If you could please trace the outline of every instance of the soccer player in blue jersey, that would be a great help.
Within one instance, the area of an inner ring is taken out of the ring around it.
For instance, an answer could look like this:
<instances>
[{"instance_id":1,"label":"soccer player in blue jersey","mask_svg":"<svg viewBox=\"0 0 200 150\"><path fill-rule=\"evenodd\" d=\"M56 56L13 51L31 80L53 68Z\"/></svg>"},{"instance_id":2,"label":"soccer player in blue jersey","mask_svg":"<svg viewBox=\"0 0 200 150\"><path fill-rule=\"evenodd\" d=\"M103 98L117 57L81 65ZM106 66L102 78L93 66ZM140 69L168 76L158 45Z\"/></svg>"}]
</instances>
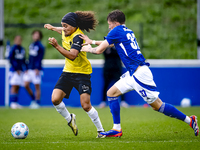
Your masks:
<instances>
[{"instance_id":1,"label":"soccer player in blue jersey","mask_svg":"<svg viewBox=\"0 0 200 150\"><path fill-rule=\"evenodd\" d=\"M20 86L22 86L23 80L23 74L24 72L27 68L25 61L25 49L21 46L22 40L21 36L17 35L14 39L14 44L11 49L9 53L8 58L10 62L11 66L9 74L9 81L11 86L10 97L10 107L11 109L15 109L22 108L22 107L18 102L18 94Z\"/></svg>"},{"instance_id":2,"label":"soccer player in blue jersey","mask_svg":"<svg viewBox=\"0 0 200 150\"><path fill-rule=\"evenodd\" d=\"M164 114L171 117L176 118L185 122L192 127L196 136L198 136L199 130L197 123L197 117L193 115L194 116L187 116L181 112L173 106L167 103L162 102L162 101L158 96L159 92L153 79L153 76L149 68L149 63L146 63L144 57L141 52L137 42L134 34L132 30L128 29L125 25L125 16L123 12L119 10L115 10L108 14L107 20L109 27L111 30L106 37L104 41L95 41L90 39L85 35L79 36L87 42L83 45L89 44L90 45L82 47L82 51L84 51L96 54L100 54L109 46L114 45L119 55L127 70L127 72L121 76L120 80L117 81L107 92L107 96L111 113L112 113L114 125L112 129L106 132L101 132L102 135L106 137L122 137L122 131L120 121L120 106L118 101L118 97L123 94L128 92L134 90L155 110ZM90 44L95 44L100 46L92 48Z\"/></svg>"},{"instance_id":3,"label":"soccer player in blue jersey","mask_svg":"<svg viewBox=\"0 0 200 150\"><path fill-rule=\"evenodd\" d=\"M29 108L36 109L40 107L40 101L41 91L40 86L41 82L42 70L42 61L45 51L45 49L41 42L42 36L42 32L39 30L34 30L32 33L32 35L33 43L30 44L29 49L29 58L28 69L24 76L25 87L31 97L32 100ZM33 83L35 87L36 93L35 91L35 95L30 87L30 83Z\"/></svg>"}]
</instances>

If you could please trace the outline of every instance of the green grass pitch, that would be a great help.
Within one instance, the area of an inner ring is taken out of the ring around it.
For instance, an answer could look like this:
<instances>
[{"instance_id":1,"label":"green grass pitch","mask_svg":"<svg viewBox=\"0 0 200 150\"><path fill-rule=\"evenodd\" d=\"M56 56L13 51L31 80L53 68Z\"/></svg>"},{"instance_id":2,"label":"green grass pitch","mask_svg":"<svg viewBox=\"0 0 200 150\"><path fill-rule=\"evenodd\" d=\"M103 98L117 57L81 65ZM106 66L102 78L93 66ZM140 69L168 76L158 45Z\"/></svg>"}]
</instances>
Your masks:
<instances>
[{"instance_id":1,"label":"green grass pitch","mask_svg":"<svg viewBox=\"0 0 200 150\"><path fill-rule=\"evenodd\" d=\"M116 149L164 149L182 149L200 149L200 136L196 137L192 129L185 123L176 119L168 117L160 113L154 111L150 108L137 107L121 108L121 123L123 132L123 136L120 138L114 138L96 139L97 132L95 127L89 117L83 110L82 108L68 108L71 113L75 113L79 130L78 136L74 136L65 119L52 107L48 108L42 108L34 110L27 108L15 110L4 108L0 108L0 149L4 150L21 149L35 150L40 149L44 150L49 149L55 150L58 149L71 149L75 150L80 149L94 150L99 149L109 149L107 150ZM29 128L29 136L25 139L14 139L10 132L12 125L17 122L23 122L27 124ZM112 128L112 117L108 108L100 109L97 108L100 118L105 130L108 130ZM200 107L181 108L177 108L189 116L195 114L200 120Z\"/></svg>"}]
</instances>

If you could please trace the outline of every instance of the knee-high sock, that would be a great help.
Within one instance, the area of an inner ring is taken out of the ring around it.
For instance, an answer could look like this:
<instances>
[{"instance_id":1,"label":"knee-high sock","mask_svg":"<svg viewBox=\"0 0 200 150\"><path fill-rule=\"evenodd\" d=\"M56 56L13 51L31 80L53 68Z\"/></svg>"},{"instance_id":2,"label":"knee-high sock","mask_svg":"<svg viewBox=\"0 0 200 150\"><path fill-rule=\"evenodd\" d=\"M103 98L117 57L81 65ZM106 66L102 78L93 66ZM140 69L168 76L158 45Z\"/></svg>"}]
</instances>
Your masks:
<instances>
[{"instance_id":1,"label":"knee-high sock","mask_svg":"<svg viewBox=\"0 0 200 150\"><path fill-rule=\"evenodd\" d=\"M88 116L89 116L96 127L97 129L97 131L104 131L104 130L99 117L98 114L98 113L94 107L92 107L90 111L87 112Z\"/></svg>"},{"instance_id":2,"label":"knee-high sock","mask_svg":"<svg viewBox=\"0 0 200 150\"><path fill-rule=\"evenodd\" d=\"M68 121L68 124L71 120L71 116L69 112L66 108L64 103L62 102L58 105L54 105L54 106L59 113Z\"/></svg>"},{"instance_id":3,"label":"knee-high sock","mask_svg":"<svg viewBox=\"0 0 200 150\"><path fill-rule=\"evenodd\" d=\"M11 94L10 97L10 102L18 102L18 94Z\"/></svg>"},{"instance_id":4,"label":"knee-high sock","mask_svg":"<svg viewBox=\"0 0 200 150\"><path fill-rule=\"evenodd\" d=\"M30 95L30 96L33 102L34 100L35 102L35 95L33 94L34 95Z\"/></svg>"},{"instance_id":5,"label":"knee-high sock","mask_svg":"<svg viewBox=\"0 0 200 150\"><path fill-rule=\"evenodd\" d=\"M120 124L120 106L118 101L118 97L109 97L108 95L107 99L108 97L108 102L110 109L110 111L112 114L114 124Z\"/></svg>"},{"instance_id":6,"label":"knee-high sock","mask_svg":"<svg viewBox=\"0 0 200 150\"><path fill-rule=\"evenodd\" d=\"M184 114L173 106L173 105L165 103L163 103L159 109L158 111L170 117L176 118L180 120L184 121L186 117L186 115Z\"/></svg>"}]
</instances>

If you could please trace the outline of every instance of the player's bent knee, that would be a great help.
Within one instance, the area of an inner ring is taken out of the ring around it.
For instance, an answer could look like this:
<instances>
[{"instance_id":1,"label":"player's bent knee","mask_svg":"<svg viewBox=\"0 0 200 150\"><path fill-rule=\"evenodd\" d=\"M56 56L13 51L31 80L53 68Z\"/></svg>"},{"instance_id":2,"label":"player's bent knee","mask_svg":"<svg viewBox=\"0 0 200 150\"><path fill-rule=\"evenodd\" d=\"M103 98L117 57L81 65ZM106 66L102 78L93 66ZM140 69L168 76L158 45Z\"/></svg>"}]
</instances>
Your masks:
<instances>
[{"instance_id":1,"label":"player's bent knee","mask_svg":"<svg viewBox=\"0 0 200 150\"><path fill-rule=\"evenodd\" d=\"M153 110L158 111L160 108L163 102L162 102L160 98L157 98L154 102L150 104L153 109Z\"/></svg>"},{"instance_id":2,"label":"player's bent knee","mask_svg":"<svg viewBox=\"0 0 200 150\"><path fill-rule=\"evenodd\" d=\"M59 89L54 89L51 98L52 96L51 100L54 105L57 105L61 103L66 94L61 90Z\"/></svg>"},{"instance_id":3,"label":"player's bent knee","mask_svg":"<svg viewBox=\"0 0 200 150\"><path fill-rule=\"evenodd\" d=\"M114 84L107 92L107 96L112 97L117 97L123 94L121 92Z\"/></svg>"},{"instance_id":4,"label":"player's bent knee","mask_svg":"<svg viewBox=\"0 0 200 150\"><path fill-rule=\"evenodd\" d=\"M90 109L90 105L86 104L83 104L82 107L87 113Z\"/></svg>"},{"instance_id":5,"label":"player's bent knee","mask_svg":"<svg viewBox=\"0 0 200 150\"><path fill-rule=\"evenodd\" d=\"M111 97L115 97L116 96L114 92L112 90L108 90L107 92L107 96Z\"/></svg>"},{"instance_id":6,"label":"player's bent knee","mask_svg":"<svg viewBox=\"0 0 200 150\"><path fill-rule=\"evenodd\" d=\"M84 93L80 95L80 99L82 108L87 112L92 108L90 101L90 95L86 93Z\"/></svg>"},{"instance_id":7,"label":"player's bent knee","mask_svg":"<svg viewBox=\"0 0 200 150\"><path fill-rule=\"evenodd\" d=\"M53 105L57 105L61 103L62 99L61 99L57 96L56 95L52 95L52 97L51 102L52 100Z\"/></svg>"},{"instance_id":8,"label":"player's bent knee","mask_svg":"<svg viewBox=\"0 0 200 150\"><path fill-rule=\"evenodd\" d=\"M87 112L92 108L91 104L83 103L85 104L81 104L83 109L85 109L83 110Z\"/></svg>"}]
</instances>

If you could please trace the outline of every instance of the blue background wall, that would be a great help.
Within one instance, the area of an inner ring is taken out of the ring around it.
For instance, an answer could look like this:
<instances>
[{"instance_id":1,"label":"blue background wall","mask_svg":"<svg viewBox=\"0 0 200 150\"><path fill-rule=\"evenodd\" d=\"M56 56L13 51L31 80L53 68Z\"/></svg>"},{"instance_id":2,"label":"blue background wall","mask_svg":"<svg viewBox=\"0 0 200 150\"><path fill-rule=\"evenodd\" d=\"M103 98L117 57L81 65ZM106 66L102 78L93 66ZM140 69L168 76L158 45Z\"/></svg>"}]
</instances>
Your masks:
<instances>
[{"instance_id":1,"label":"blue background wall","mask_svg":"<svg viewBox=\"0 0 200 150\"><path fill-rule=\"evenodd\" d=\"M200 100L199 96L200 90L200 67L150 67L154 76L154 80L160 92L160 98L164 101L171 104L176 105L180 105L181 100L186 97L192 99L192 105L200 105ZM62 71L63 67L44 67L44 75L42 79L41 92L41 105L46 106L53 106L51 102L51 94L54 87ZM103 86L103 78L102 73L103 69L100 67L93 67L93 71L91 79L92 83L92 89L91 102L94 106L99 104L103 98L102 94ZM125 94L125 100L131 105L142 105L146 103L143 100L134 90L130 92ZM64 99L64 101L67 106L80 107L80 100L78 92L74 89L73 89L69 98L70 99ZM1 97L0 102L0 107L5 105L4 101L5 93L5 69L0 67L0 78L1 76L0 85L0 93ZM20 104L28 106L31 100L24 88L20 88L19 101ZM33 85L30 87L34 89Z\"/></svg>"},{"instance_id":2,"label":"blue background wall","mask_svg":"<svg viewBox=\"0 0 200 150\"><path fill-rule=\"evenodd\" d=\"M5 105L5 99L4 101L5 97L5 68L4 67L0 67L0 106Z\"/></svg>"}]
</instances>

